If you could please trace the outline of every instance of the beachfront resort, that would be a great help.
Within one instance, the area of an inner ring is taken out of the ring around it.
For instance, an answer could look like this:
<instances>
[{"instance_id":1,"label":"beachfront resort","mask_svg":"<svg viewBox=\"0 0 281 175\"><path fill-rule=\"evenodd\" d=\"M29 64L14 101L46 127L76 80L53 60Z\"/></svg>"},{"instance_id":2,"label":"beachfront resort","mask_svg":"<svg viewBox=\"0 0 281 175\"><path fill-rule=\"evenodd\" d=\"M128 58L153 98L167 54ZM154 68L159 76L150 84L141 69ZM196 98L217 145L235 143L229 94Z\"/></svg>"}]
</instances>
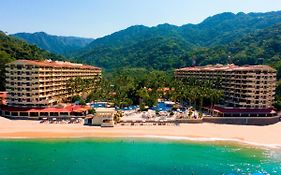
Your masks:
<instances>
[{"instance_id":1,"label":"beachfront resort","mask_svg":"<svg viewBox=\"0 0 281 175\"><path fill-rule=\"evenodd\" d=\"M197 108L189 101L180 101L176 99L169 99L169 94L175 95L176 88L170 87L156 88L155 93L161 91L162 95L150 106L139 104L124 105L124 102L119 106L114 103L114 98L116 98L116 89L110 89L106 96L112 95L113 100L103 102L91 101L87 103L71 102L71 98L79 96L83 100L93 89L97 90L91 93L93 97L101 88L98 83L102 78L101 68L86 65L67 62L47 60L43 61L17 60L7 65L6 72L6 86L7 92L1 92L1 116L13 119L29 119L42 120L42 122L67 120L78 118L80 124L83 119L85 125L114 126L114 124L127 125L161 124L198 123L206 122L217 123L242 124L265 125L277 123L280 119L272 105L274 100L274 96L276 83L276 70L268 66L262 65L247 66L225 65L180 68L175 70L175 81L188 82L184 80L194 79L200 83L208 81L212 87L219 89L224 95L215 103L210 103L206 105L200 100L202 106ZM147 95L141 96L142 94L151 93L153 89L145 87L138 91L140 97L140 101L144 101ZM110 87L116 88L113 84Z\"/></svg>"},{"instance_id":2,"label":"beachfront resort","mask_svg":"<svg viewBox=\"0 0 281 175\"><path fill-rule=\"evenodd\" d=\"M279 119L275 110L272 105L273 105L276 83L276 70L266 65L253 65L247 66L225 65L215 65L213 66L191 67L182 68L175 71L175 76L180 79L188 79L192 78L203 82L206 81L211 81L215 82L217 87L223 90L224 94L222 103L212 106L206 108L206 110L214 116L219 117L225 117L228 121L232 116L238 123L240 118L243 124L245 119L255 122L260 119L260 123L276 123Z\"/></svg>"},{"instance_id":3,"label":"beachfront resort","mask_svg":"<svg viewBox=\"0 0 281 175\"><path fill-rule=\"evenodd\" d=\"M1 105L2 116L13 118L27 118L34 119L54 117L64 117L85 116L90 107L62 103L73 96L82 94L80 94L71 90L70 81L74 81L75 78L81 78L82 80L94 82L101 78L101 69L97 67L71 63L69 62L55 61L47 60L43 61L21 60L17 60L7 65L6 70L6 87L7 91L6 100L7 105Z\"/></svg>"}]
</instances>

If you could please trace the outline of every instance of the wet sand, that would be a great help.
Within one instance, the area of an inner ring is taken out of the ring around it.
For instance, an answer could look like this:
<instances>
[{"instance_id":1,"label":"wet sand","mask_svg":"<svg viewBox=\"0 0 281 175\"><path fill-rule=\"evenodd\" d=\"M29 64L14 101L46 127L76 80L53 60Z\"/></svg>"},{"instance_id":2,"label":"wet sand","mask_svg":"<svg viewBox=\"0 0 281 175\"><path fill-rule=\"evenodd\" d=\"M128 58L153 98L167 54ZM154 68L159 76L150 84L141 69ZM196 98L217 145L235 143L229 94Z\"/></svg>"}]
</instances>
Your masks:
<instances>
[{"instance_id":1,"label":"wet sand","mask_svg":"<svg viewBox=\"0 0 281 175\"><path fill-rule=\"evenodd\" d=\"M175 139L185 140L204 141L213 141L218 140L227 141L235 141L264 146L281 146L281 122L273 125L265 126L228 125L207 123L199 124L182 124L178 126L116 126L112 128L105 128L89 126L85 126L82 124L42 124L38 121L12 120L0 117L0 138L4 139L11 138L68 138L91 137L135 137L152 138Z\"/></svg>"}]
</instances>

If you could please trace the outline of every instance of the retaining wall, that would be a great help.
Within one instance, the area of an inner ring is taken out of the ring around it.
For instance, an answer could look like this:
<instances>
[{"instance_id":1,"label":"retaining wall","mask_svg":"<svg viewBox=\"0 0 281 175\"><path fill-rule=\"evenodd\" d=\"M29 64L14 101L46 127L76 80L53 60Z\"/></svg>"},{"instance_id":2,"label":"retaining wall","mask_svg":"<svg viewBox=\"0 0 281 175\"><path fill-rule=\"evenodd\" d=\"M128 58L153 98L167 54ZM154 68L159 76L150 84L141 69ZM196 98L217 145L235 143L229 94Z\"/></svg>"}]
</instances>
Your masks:
<instances>
[{"instance_id":1,"label":"retaining wall","mask_svg":"<svg viewBox=\"0 0 281 175\"><path fill-rule=\"evenodd\" d=\"M203 122L215 123L228 124L248 125L267 125L274 124L280 121L281 117L279 116L276 116L272 117L205 117L203 118Z\"/></svg>"}]
</instances>

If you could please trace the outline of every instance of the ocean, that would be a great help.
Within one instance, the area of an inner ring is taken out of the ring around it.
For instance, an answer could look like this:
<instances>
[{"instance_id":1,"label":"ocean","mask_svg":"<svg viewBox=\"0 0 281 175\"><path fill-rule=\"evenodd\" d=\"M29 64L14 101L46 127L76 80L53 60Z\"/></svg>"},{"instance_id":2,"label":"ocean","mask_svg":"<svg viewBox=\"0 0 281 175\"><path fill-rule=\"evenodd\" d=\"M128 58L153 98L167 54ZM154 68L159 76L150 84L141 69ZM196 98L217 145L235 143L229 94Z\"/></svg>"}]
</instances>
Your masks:
<instances>
[{"instance_id":1,"label":"ocean","mask_svg":"<svg viewBox=\"0 0 281 175\"><path fill-rule=\"evenodd\" d=\"M45 140L36 139L0 140L0 175L155 175L244 175L281 175L281 149L267 149L257 148L253 146L245 145L232 144L224 142L193 142L169 140L165 140L122 138L116 139L43 139Z\"/></svg>"}]
</instances>

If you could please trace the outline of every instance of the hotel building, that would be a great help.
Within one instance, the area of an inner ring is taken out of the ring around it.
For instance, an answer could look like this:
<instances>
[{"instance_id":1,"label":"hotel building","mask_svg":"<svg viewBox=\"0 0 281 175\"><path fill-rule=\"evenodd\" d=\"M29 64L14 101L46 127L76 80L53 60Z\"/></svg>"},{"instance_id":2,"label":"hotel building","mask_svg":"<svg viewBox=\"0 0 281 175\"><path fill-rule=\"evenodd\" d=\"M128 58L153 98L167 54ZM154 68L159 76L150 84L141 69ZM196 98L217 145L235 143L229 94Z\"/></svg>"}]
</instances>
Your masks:
<instances>
[{"instance_id":1,"label":"hotel building","mask_svg":"<svg viewBox=\"0 0 281 175\"><path fill-rule=\"evenodd\" d=\"M13 107L33 107L33 108L53 106L74 95L69 92L67 85L67 81L72 78L80 77L82 79L88 79L94 81L98 78L101 78L101 68L85 65L59 61L51 61L49 60L43 61L21 60L17 60L7 65L6 70L6 89L8 93L7 101L7 105Z\"/></svg>"},{"instance_id":2,"label":"hotel building","mask_svg":"<svg viewBox=\"0 0 281 175\"><path fill-rule=\"evenodd\" d=\"M6 89L8 93L7 98L7 105L1 106L0 109L0 115L11 118L24 119L45 119L43 118L61 119L73 117L83 117L87 114L90 107L86 106L75 105L57 104L72 96L78 94L74 94L69 90L68 81L72 78L81 77L79 78L95 81L101 78L101 69L97 67L80 64L76 64L68 62L45 60L47 61L17 60L7 65L6 70Z\"/></svg>"},{"instance_id":3,"label":"hotel building","mask_svg":"<svg viewBox=\"0 0 281 175\"><path fill-rule=\"evenodd\" d=\"M114 116L116 113L116 112L115 108L97 108L95 109L96 113L95 115L91 115L91 114L84 119L84 124L87 125L97 126L108 127L113 127L114 125Z\"/></svg>"},{"instance_id":4,"label":"hotel building","mask_svg":"<svg viewBox=\"0 0 281 175\"><path fill-rule=\"evenodd\" d=\"M276 70L269 66L263 65L240 66L232 65L217 65L211 66L209 65L207 66L189 67L177 69L175 72L175 77L180 78L194 78L199 81L203 81L208 80L215 81L220 80L220 87L224 92L223 105L218 105L213 108L212 111L215 116L232 117L264 117L276 115L275 111L273 110L272 105L274 98L276 82Z\"/></svg>"}]
</instances>

